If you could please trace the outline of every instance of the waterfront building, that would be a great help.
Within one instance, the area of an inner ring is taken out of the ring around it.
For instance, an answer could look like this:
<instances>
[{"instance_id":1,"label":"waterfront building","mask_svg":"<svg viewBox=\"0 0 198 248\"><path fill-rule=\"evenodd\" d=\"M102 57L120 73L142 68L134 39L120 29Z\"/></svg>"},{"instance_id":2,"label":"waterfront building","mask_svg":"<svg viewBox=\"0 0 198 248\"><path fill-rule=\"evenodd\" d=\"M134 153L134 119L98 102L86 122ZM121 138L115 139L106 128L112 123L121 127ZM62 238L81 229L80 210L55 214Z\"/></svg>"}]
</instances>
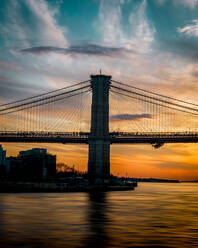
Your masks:
<instances>
[{"instance_id":1,"label":"waterfront building","mask_svg":"<svg viewBox=\"0 0 198 248\"><path fill-rule=\"evenodd\" d=\"M6 150L3 150L3 148L1 144L0 147L0 174L1 176L5 174L9 171L9 162L6 158Z\"/></svg>"},{"instance_id":2,"label":"waterfront building","mask_svg":"<svg viewBox=\"0 0 198 248\"><path fill-rule=\"evenodd\" d=\"M56 155L52 155L48 153L47 154L47 149L33 148L34 149L24 151L20 151L18 156L16 157L11 157L9 158L10 164L10 168L11 174L16 176L18 177L31 178L52 177L56 175Z\"/></svg>"},{"instance_id":3,"label":"waterfront building","mask_svg":"<svg viewBox=\"0 0 198 248\"><path fill-rule=\"evenodd\" d=\"M3 150L3 148L1 144L0 146L0 166L5 166L6 164L6 150Z\"/></svg>"}]
</instances>

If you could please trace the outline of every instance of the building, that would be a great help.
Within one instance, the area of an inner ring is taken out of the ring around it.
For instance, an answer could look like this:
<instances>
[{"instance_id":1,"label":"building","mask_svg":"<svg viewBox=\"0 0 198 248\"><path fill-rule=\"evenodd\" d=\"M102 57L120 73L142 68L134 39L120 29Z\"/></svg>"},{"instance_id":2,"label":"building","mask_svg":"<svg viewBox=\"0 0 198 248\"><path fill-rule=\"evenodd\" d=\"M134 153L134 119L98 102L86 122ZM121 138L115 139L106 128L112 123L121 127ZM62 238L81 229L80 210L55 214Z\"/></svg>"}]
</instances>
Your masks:
<instances>
[{"instance_id":1,"label":"building","mask_svg":"<svg viewBox=\"0 0 198 248\"><path fill-rule=\"evenodd\" d=\"M3 150L2 145L0 145L0 166L5 166L6 164L6 150Z\"/></svg>"},{"instance_id":2,"label":"building","mask_svg":"<svg viewBox=\"0 0 198 248\"><path fill-rule=\"evenodd\" d=\"M0 146L0 174L1 176L8 172L9 170L9 163L7 159L6 158L6 150L3 150L3 148L1 144Z\"/></svg>"},{"instance_id":3,"label":"building","mask_svg":"<svg viewBox=\"0 0 198 248\"><path fill-rule=\"evenodd\" d=\"M9 158L10 166L10 174L13 176L19 177L27 179L46 177L52 177L56 175L56 155L52 155L48 153L47 154L47 149L34 148L34 149L24 151L20 151L18 156L16 157L11 157Z\"/></svg>"}]
</instances>

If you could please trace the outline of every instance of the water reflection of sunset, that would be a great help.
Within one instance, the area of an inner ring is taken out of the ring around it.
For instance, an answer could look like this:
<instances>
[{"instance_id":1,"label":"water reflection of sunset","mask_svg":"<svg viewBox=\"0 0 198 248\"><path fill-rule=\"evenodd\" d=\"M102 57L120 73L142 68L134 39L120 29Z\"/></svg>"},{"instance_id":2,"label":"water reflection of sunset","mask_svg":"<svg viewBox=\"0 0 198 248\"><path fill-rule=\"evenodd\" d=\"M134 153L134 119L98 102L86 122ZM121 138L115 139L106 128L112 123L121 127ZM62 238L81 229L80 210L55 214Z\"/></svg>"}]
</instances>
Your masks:
<instances>
[{"instance_id":1,"label":"water reflection of sunset","mask_svg":"<svg viewBox=\"0 0 198 248\"><path fill-rule=\"evenodd\" d=\"M65 193L3 194L1 196L0 209L1 207L1 219L0 226L1 242L0 247L7 247L7 243L12 247L19 245L25 247L44 247L48 248L83 247L101 247L115 248L150 247L195 247L198 242L197 232L197 208L198 194L197 196L198 185L194 183L139 183L138 187L133 191L98 193L91 194L85 193Z\"/></svg>"}]
</instances>

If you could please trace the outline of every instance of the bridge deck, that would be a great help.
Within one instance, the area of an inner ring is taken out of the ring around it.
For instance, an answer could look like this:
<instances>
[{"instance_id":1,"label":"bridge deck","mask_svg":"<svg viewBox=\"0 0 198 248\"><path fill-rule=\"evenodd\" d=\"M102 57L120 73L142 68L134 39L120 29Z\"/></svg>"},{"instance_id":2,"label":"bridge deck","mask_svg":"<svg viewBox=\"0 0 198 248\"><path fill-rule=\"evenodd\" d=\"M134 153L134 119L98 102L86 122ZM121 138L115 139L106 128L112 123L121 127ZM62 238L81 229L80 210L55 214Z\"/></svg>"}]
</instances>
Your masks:
<instances>
[{"instance_id":1,"label":"bridge deck","mask_svg":"<svg viewBox=\"0 0 198 248\"><path fill-rule=\"evenodd\" d=\"M84 144L88 144L89 133L79 132L71 132L69 133L63 132L9 132L0 132L0 142L11 142L15 143L16 142L21 143L19 142L34 143L60 143L64 144L68 143L73 144L78 143ZM162 133L164 132L158 133L127 133L112 132L110 135L110 140L112 144L153 144L176 143L198 143L198 133L191 133L193 132L184 133L180 132L176 133Z\"/></svg>"}]
</instances>

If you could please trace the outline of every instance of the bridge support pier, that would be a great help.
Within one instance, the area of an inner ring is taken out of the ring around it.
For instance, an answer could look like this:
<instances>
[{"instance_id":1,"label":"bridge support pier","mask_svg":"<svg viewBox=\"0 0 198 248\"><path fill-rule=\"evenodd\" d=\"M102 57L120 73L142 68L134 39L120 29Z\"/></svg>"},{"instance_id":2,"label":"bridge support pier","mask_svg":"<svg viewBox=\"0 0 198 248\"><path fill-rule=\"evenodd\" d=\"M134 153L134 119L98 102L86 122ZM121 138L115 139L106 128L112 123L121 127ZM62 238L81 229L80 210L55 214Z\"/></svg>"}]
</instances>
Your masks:
<instances>
[{"instance_id":1,"label":"bridge support pier","mask_svg":"<svg viewBox=\"0 0 198 248\"><path fill-rule=\"evenodd\" d=\"M111 76L99 75L91 75L92 98L91 121L91 129L88 141L89 143L89 153L88 168L88 172L89 180L91 184L103 184L107 182L109 178L110 174L110 148L109 125L109 94L110 82Z\"/></svg>"}]
</instances>

